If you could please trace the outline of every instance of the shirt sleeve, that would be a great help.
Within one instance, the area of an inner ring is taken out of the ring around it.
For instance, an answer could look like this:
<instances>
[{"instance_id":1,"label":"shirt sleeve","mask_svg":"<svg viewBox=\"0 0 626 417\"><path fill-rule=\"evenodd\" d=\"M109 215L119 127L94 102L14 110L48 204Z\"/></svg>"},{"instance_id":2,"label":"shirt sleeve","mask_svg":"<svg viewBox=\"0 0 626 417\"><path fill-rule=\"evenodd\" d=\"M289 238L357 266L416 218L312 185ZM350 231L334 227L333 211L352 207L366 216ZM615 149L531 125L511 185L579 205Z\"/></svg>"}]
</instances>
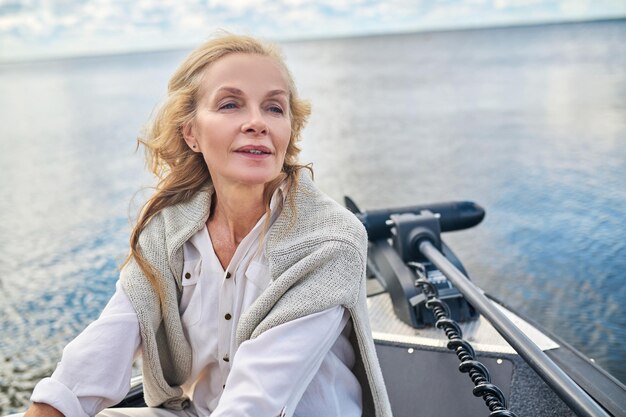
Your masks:
<instances>
[{"instance_id":1,"label":"shirt sleeve","mask_svg":"<svg viewBox=\"0 0 626 417\"><path fill-rule=\"evenodd\" d=\"M90 324L87 328L65 347L61 360L51 377L44 379L37 384L31 397L31 401L45 403L54 407L66 416L92 416L104 409L121 401L128 392L133 360L138 353L141 340L137 316L133 307L118 281L115 293L98 319Z\"/></svg>"},{"instance_id":2,"label":"shirt sleeve","mask_svg":"<svg viewBox=\"0 0 626 417\"><path fill-rule=\"evenodd\" d=\"M332 347L341 333L350 317L348 311L341 305L291 321L267 330L256 338L242 343L236 353L226 386L216 409L211 413L211 417L240 416L273 417L282 416L292 416L300 399L319 368L325 356Z\"/></svg>"}]
</instances>

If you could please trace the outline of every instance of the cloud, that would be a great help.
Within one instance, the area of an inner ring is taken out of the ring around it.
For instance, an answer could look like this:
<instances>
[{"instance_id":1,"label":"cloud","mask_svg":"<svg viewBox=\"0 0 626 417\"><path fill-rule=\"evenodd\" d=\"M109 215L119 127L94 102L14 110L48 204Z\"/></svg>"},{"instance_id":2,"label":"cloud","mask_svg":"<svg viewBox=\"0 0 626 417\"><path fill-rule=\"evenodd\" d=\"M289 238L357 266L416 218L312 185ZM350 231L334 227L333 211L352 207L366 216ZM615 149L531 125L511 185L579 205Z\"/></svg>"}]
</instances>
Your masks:
<instances>
[{"instance_id":1,"label":"cloud","mask_svg":"<svg viewBox=\"0 0 626 417\"><path fill-rule=\"evenodd\" d=\"M493 0L493 6L497 9L502 9L521 8L549 3L544 0Z\"/></svg>"},{"instance_id":2,"label":"cloud","mask_svg":"<svg viewBox=\"0 0 626 417\"><path fill-rule=\"evenodd\" d=\"M513 22L532 19L553 20L606 14L626 16L626 2L622 0L349 0L276 0L269 2L262 0L46 0L0 1L0 60L49 54L75 54L189 46L196 44L220 28L232 31L273 38L298 38L403 31Z\"/></svg>"}]
</instances>

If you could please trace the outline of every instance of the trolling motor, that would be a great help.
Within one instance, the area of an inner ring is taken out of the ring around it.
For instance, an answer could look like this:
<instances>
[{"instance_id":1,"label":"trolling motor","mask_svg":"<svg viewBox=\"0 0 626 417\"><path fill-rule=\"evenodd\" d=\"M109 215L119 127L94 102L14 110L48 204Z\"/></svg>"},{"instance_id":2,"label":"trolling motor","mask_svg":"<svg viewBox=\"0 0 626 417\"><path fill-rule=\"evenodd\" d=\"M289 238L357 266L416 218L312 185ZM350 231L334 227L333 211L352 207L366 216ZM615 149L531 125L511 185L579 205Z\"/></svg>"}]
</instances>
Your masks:
<instances>
[{"instance_id":1,"label":"trolling motor","mask_svg":"<svg viewBox=\"0 0 626 417\"><path fill-rule=\"evenodd\" d=\"M379 215L368 216L361 213L356 213L369 231L368 222L374 220L379 234L370 239L369 266L379 280L383 281L391 297L396 315L407 324L418 328L433 324L444 331L448 339L447 348L455 352L460 361L459 372L468 373L475 386L472 392L477 397L482 397L492 417L518 417L508 410L504 393L495 385L491 383L491 376L485 365L476 360L475 351L469 342L463 338L463 332L458 322L476 319L479 314L463 295L431 261L424 253L433 250L448 260L460 271L467 275L459 261L441 239L442 224L446 225L446 230L457 230L478 224L484 217L484 210L474 203L464 202L418 208L404 208L407 211L389 212ZM387 230L379 223L384 216L388 216L384 223ZM434 214L433 208L441 209Z\"/></svg>"},{"instance_id":2,"label":"trolling motor","mask_svg":"<svg viewBox=\"0 0 626 417\"><path fill-rule=\"evenodd\" d=\"M374 210L362 212L349 197L345 197L346 207L359 218L367 229L369 242L368 270L380 283L390 295L396 316L405 323L415 328L435 325L436 319L431 309L427 307L428 298L420 286L415 285L417 278L415 268L418 267L430 285L436 289L439 299L446 302L452 319L458 321L466 321L475 319L480 315L443 274L421 254L418 247L419 243L425 240L430 242L463 273L467 274L460 261L451 250L441 239L440 232L466 229L479 224L485 216L485 210L473 202L455 202Z\"/></svg>"},{"instance_id":3,"label":"trolling motor","mask_svg":"<svg viewBox=\"0 0 626 417\"><path fill-rule=\"evenodd\" d=\"M462 328L455 322L474 319L481 313L500 334L529 365L577 415L587 417L608 417L609 415L602 406L578 385L544 352L535 344L471 282L459 260L440 238L441 231L461 230L479 224L486 214L481 207L471 202L446 203L361 212L351 198L345 197L346 205L362 222L368 232L369 245L368 269L390 295L396 316L409 325L418 328L433 324L442 329L448 339L447 348L455 352L460 361L459 371L468 374L475 386L472 391L475 396L482 397L492 417L516 417L515 413L508 410L503 392L491 382L487 368L475 358L475 352L470 343L462 338Z\"/></svg>"}]
</instances>

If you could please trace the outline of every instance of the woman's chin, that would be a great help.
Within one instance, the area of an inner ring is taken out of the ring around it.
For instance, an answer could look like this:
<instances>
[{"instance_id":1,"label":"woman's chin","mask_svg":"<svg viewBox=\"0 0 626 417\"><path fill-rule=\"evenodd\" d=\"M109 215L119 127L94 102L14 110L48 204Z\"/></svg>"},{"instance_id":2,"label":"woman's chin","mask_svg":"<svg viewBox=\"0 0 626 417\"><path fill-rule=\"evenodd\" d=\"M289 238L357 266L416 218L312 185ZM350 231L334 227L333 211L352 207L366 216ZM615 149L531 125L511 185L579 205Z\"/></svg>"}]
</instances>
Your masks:
<instances>
[{"instance_id":1,"label":"woman's chin","mask_svg":"<svg viewBox=\"0 0 626 417\"><path fill-rule=\"evenodd\" d=\"M277 178L280 172L276 173L251 173L244 175L238 175L237 178L234 178L235 182L246 186L253 187L257 186L262 187Z\"/></svg>"}]
</instances>

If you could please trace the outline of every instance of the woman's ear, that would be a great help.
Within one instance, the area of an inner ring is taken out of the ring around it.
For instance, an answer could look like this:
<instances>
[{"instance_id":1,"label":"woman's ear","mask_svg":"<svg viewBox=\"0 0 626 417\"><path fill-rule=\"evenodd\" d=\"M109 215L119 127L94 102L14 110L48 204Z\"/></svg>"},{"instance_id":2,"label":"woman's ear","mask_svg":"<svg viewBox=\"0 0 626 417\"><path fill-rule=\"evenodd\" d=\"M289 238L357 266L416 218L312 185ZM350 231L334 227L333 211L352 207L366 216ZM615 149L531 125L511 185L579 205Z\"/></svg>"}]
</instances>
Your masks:
<instances>
[{"instance_id":1,"label":"woman's ear","mask_svg":"<svg viewBox=\"0 0 626 417\"><path fill-rule=\"evenodd\" d=\"M193 121L190 121L183 124L181 131L184 139L187 144L191 149L192 151L196 152L200 152L199 146L198 146L195 135L193 127Z\"/></svg>"}]
</instances>

